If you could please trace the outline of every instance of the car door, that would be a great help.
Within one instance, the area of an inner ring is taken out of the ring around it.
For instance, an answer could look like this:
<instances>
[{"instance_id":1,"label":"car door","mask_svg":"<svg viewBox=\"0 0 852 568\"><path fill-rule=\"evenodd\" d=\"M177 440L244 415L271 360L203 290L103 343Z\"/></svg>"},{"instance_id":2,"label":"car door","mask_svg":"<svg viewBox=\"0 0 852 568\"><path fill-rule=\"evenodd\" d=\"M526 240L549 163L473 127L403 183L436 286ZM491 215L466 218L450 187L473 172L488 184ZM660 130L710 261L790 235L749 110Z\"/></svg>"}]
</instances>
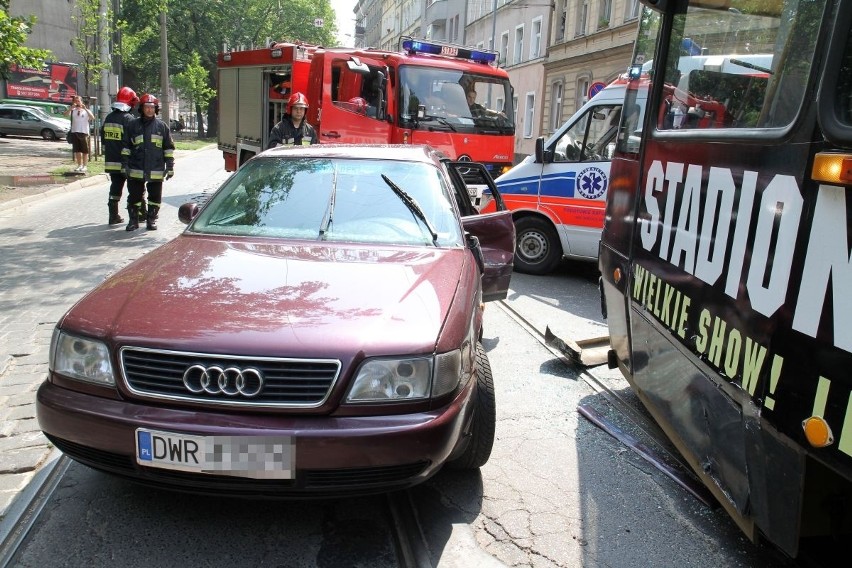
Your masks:
<instances>
[{"instance_id":1,"label":"car door","mask_svg":"<svg viewBox=\"0 0 852 568\"><path fill-rule=\"evenodd\" d=\"M482 278L483 294L483 301L490 301L506 299L513 269L515 246L515 230L511 211L507 209L493 179L483 164L468 162L445 162L453 183L454 195L462 216L462 223L466 232L477 237L483 257L484 270ZM491 213L480 213L471 202L471 196L478 194L477 185L485 185L496 205L496 211Z\"/></svg>"}]
</instances>

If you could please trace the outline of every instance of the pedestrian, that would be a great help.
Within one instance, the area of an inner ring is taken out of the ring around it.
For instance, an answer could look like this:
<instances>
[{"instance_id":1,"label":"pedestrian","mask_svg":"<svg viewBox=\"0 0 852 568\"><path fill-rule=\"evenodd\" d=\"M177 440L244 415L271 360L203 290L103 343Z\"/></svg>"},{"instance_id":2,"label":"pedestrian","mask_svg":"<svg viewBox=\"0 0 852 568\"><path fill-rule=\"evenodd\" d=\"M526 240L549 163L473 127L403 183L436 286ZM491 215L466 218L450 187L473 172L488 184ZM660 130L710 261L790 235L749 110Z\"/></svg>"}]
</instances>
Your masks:
<instances>
[{"instance_id":1,"label":"pedestrian","mask_svg":"<svg viewBox=\"0 0 852 568\"><path fill-rule=\"evenodd\" d=\"M307 98L300 91L291 95L288 101L287 111L279 123L273 127L267 148L273 148L279 145L310 145L319 143L315 129L305 120L308 104Z\"/></svg>"},{"instance_id":2,"label":"pedestrian","mask_svg":"<svg viewBox=\"0 0 852 568\"><path fill-rule=\"evenodd\" d=\"M71 121L71 135L72 149L77 166L73 171L82 173L86 173L89 153L89 141L90 123L94 120L94 116L84 103L81 96L75 95L72 99L72 105L63 113L67 116L70 115Z\"/></svg>"},{"instance_id":3,"label":"pedestrian","mask_svg":"<svg viewBox=\"0 0 852 568\"><path fill-rule=\"evenodd\" d=\"M128 125L122 152L122 160L127 178L128 192L127 207L129 218L126 230L133 231L139 228L143 195L147 188L148 196L146 226L147 230L157 230L156 222L161 203L163 181L171 178L174 174L174 145L168 125L156 116L159 112L159 100L151 94L144 94L140 99L140 117L134 120Z\"/></svg>"},{"instance_id":4,"label":"pedestrian","mask_svg":"<svg viewBox=\"0 0 852 568\"><path fill-rule=\"evenodd\" d=\"M118 210L126 180L125 174L122 165L122 151L127 127L135 118L131 112L140 100L133 89L126 86L120 89L112 106L113 110L105 118L100 130L101 141L105 157L104 170L109 174L111 181L108 203L110 225L123 223L124 219L119 215Z\"/></svg>"}]
</instances>

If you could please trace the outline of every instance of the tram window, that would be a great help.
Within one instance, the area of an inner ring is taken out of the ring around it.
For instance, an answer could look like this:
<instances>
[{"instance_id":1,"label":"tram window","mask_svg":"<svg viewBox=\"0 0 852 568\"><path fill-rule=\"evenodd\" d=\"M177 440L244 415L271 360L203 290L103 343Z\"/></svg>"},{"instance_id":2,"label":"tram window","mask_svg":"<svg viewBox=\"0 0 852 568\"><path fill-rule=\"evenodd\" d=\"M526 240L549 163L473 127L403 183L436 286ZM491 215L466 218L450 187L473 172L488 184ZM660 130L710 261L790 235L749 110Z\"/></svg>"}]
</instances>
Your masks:
<instances>
[{"instance_id":1,"label":"tram window","mask_svg":"<svg viewBox=\"0 0 852 568\"><path fill-rule=\"evenodd\" d=\"M768 0L759 4L745 0L732 0L719 10L707 9L707 3L691 2L701 6L676 16L674 30L682 30L682 34L674 34L670 42L669 57L663 68L665 94L657 115L658 130L691 129L774 128L788 126L795 119L807 89L825 0Z\"/></svg>"},{"instance_id":2,"label":"tram window","mask_svg":"<svg viewBox=\"0 0 852 568\"><path fill-rule=\"evenodd\" d=\"M839 120L847 125L852 125L852 35L848 40L839 72L837 90L837 115Z\"/></svg>"}]
</instances>

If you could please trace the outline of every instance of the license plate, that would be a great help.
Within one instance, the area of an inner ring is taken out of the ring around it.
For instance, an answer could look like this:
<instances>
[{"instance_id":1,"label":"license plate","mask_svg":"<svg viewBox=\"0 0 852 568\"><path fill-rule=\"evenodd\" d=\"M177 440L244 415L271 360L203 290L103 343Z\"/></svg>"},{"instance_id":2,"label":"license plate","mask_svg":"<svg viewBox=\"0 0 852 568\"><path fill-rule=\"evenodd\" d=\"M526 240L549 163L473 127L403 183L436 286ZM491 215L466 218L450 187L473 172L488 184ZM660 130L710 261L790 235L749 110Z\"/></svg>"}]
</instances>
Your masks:
<instances>
[{"instance_id":1,"label":"license plate","mask_svg":"<svg viewBox=\"0 0 852 568\"><path fill-rule=\"evenodd\" d=\"M292 479L294 475L294 444L291 436L197 436L144 429L136 429L136 453L137 463L146 466L173 470L261 479Z\"/></svg>"}]
</instances>

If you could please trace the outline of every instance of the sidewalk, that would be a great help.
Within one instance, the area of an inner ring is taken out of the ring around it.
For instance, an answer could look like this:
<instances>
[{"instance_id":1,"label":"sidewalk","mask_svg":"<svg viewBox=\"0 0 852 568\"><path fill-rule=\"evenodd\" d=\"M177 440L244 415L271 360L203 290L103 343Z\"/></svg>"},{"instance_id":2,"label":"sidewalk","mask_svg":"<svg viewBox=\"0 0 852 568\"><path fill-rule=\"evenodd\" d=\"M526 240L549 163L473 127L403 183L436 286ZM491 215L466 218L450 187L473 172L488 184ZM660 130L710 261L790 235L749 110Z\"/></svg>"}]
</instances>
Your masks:
<instances>
[{"instance_id":1,"label":"sidewalk","mask_svg":"<svg viewBox=\"0 0 852 568\"><path fill-rule=\"evenodd\" d=\"M51 459L52 448L39 430L35 414L35 391L47 372L48 350L55 322L72 303L108 275L150 250L176 236L185 227L177 219L174 205L167 205L157 233L126 234L122 227L107 227L106 222L106 201L109 178L105 174L89 175L68 183L56 183L19 188L7 184L15 170L16 175L41 176L52 161L68 164L68 155L48 156L5 152L11 146L8 138L0 138L0 301L0 533L20 508L15 501ZM43 211L35 225L31 212L34 206ZM79 192L73 203L61 193ZM103 191L80 191L94 185L103 186ZM177 151L177 160L197 151ZM47 145L43 153L56 152L48 142L37 141ZM50 206L52 196L66 204ZM198 192L216 189L199 187Z\"/></svg>"}]
</instances>

